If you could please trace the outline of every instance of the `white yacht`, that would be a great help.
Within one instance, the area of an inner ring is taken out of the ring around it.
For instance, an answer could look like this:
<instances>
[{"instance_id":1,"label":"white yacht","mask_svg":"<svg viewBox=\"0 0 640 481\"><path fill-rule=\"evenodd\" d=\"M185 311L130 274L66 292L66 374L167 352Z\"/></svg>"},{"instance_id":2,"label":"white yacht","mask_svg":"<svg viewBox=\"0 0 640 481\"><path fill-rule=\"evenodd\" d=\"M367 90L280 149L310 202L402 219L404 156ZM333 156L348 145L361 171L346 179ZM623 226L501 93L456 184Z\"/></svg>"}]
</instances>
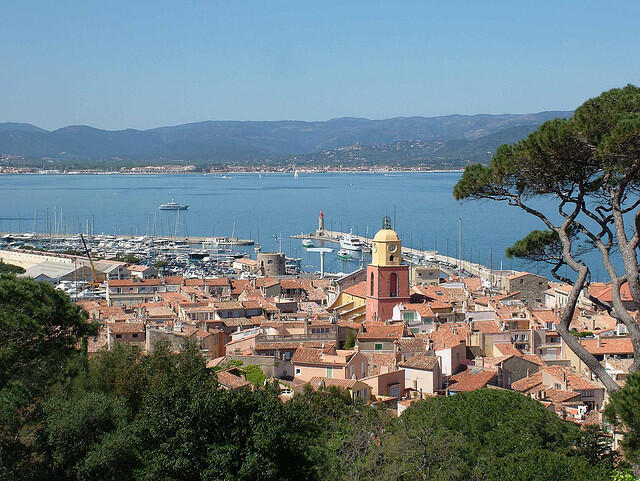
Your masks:
<instances>
[{"instance_id":1,"label":"white yacht","mask_svg":"<svg viewBox=\"0 0 640 481\"><path fill-rule=\"evenodd\" d=\"M188 204L186 205L176 203L172 198L171 202L161 204L159 207L160 210L187 210L189 206Z\"/></svg>"},{"instance_id":2,"label":"white yacht","mask_svg":"<svg viewBox=\"0 0 640 481\"><path fill-rule=\"evenodd\" d=\"M314 247L313 241L310 239L303 239L302 241L302 245L307 248L312 247Z\"/></svg>"},{"instance_id":3,"label":"white yacht","mask_svg":"<svg viewBox=\"0 0 640 481\"><path fill-rule=\"evenodd\" d=\"M341 248L353 251L361 251L363 247L363 244L359 238L355 236L354 237L351 232L340 238L340 244Z\"/></svg>"}]
</instances>

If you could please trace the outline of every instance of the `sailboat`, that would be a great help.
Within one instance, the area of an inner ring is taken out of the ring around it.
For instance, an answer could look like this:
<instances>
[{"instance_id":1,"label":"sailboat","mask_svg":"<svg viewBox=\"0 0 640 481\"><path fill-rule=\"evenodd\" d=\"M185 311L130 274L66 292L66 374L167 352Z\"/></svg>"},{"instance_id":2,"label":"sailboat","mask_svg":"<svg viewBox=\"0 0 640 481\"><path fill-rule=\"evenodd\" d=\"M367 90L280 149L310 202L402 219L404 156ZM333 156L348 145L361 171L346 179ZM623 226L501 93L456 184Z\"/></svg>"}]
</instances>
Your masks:
<instances>
[{"instance_id":1,"label":"sailboat","mask_svg":"<svg viewBox=\"0 0 640 481\"><path fill-rule=\"evenodd\" d=\"M294 172L294 178L299 178L299 173L297 169Z\"/></svg>"}]
</instances>

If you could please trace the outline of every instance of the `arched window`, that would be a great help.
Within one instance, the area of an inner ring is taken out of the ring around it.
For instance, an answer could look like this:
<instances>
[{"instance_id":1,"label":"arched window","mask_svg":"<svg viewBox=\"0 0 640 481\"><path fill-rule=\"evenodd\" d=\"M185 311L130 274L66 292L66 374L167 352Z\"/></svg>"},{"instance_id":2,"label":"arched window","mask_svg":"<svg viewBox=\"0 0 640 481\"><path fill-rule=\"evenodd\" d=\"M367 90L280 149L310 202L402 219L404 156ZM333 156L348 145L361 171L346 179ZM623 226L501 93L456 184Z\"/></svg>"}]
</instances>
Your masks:
<instances>
[{"instance_id":1,"label":"arched window","mask_svg":"<svg viewBox=\"0 0 640 481\"><path fill-rule=\"evenodd\" d=\"M370 296L374 297L374 275L372 271L370 278Z\"/></svg>"},{"instance_id":2,"label":"arched window","mask_svg":"<svg viewBox=\"0 0 640 481\"><path fill-rule=\"evenodd\" d=\"M390 283L389 289L389 293L390 297L397 297L398 293L398 277L396 273L392 273L391 272L389 284Z\"/></svg>"}]
</instances>

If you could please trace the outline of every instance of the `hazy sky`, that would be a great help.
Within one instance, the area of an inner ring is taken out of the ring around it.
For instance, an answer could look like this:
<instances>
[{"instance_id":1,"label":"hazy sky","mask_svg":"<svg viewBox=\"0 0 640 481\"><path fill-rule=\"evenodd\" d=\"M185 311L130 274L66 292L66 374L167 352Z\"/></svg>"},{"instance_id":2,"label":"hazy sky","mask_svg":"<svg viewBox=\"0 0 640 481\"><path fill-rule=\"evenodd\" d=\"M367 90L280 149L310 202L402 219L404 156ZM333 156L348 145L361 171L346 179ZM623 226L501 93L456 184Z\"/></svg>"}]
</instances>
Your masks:
<instances>
[{"instance_id":1,"label":"hazy sky","mask_svg":"<svg viewBox=\"0 0 640 481\"><path fill-rule=\"evenodd\" d=\"M490 113L516 113L571 109L606 89L631 83L640 84L640 1L562 1L510 2L486 1L335 1L199 1L1 0L0 5L0 121L21 121L52 129L71 124L88 124L106 129L145 128L204 120L322 120L344 116L387 118L395 116Z\"/></svg>"}]
</instances>

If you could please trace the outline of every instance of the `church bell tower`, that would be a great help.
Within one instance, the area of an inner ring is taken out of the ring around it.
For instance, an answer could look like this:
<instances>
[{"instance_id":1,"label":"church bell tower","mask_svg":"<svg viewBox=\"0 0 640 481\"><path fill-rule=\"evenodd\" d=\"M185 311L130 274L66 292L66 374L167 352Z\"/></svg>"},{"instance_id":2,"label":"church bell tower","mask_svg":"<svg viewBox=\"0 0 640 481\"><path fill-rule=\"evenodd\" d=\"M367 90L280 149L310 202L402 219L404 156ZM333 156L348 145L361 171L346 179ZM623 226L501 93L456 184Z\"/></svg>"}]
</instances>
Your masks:
<instances>
[{"instance_id":1,"label":"church bell tower","mask_svg":"<svg viewBox=\"0 0 640 481\"><path fill-rule=\"evenodd\" d=\"M401 241L391 226L389 217L384 217L382 229L375 236L372 242L372 260L367 269L367 278L366 321L385 321L391 319L393 315L393 307L400 303L409 304L409 267L402 264Z\"/></svg>"}]
</instances>

